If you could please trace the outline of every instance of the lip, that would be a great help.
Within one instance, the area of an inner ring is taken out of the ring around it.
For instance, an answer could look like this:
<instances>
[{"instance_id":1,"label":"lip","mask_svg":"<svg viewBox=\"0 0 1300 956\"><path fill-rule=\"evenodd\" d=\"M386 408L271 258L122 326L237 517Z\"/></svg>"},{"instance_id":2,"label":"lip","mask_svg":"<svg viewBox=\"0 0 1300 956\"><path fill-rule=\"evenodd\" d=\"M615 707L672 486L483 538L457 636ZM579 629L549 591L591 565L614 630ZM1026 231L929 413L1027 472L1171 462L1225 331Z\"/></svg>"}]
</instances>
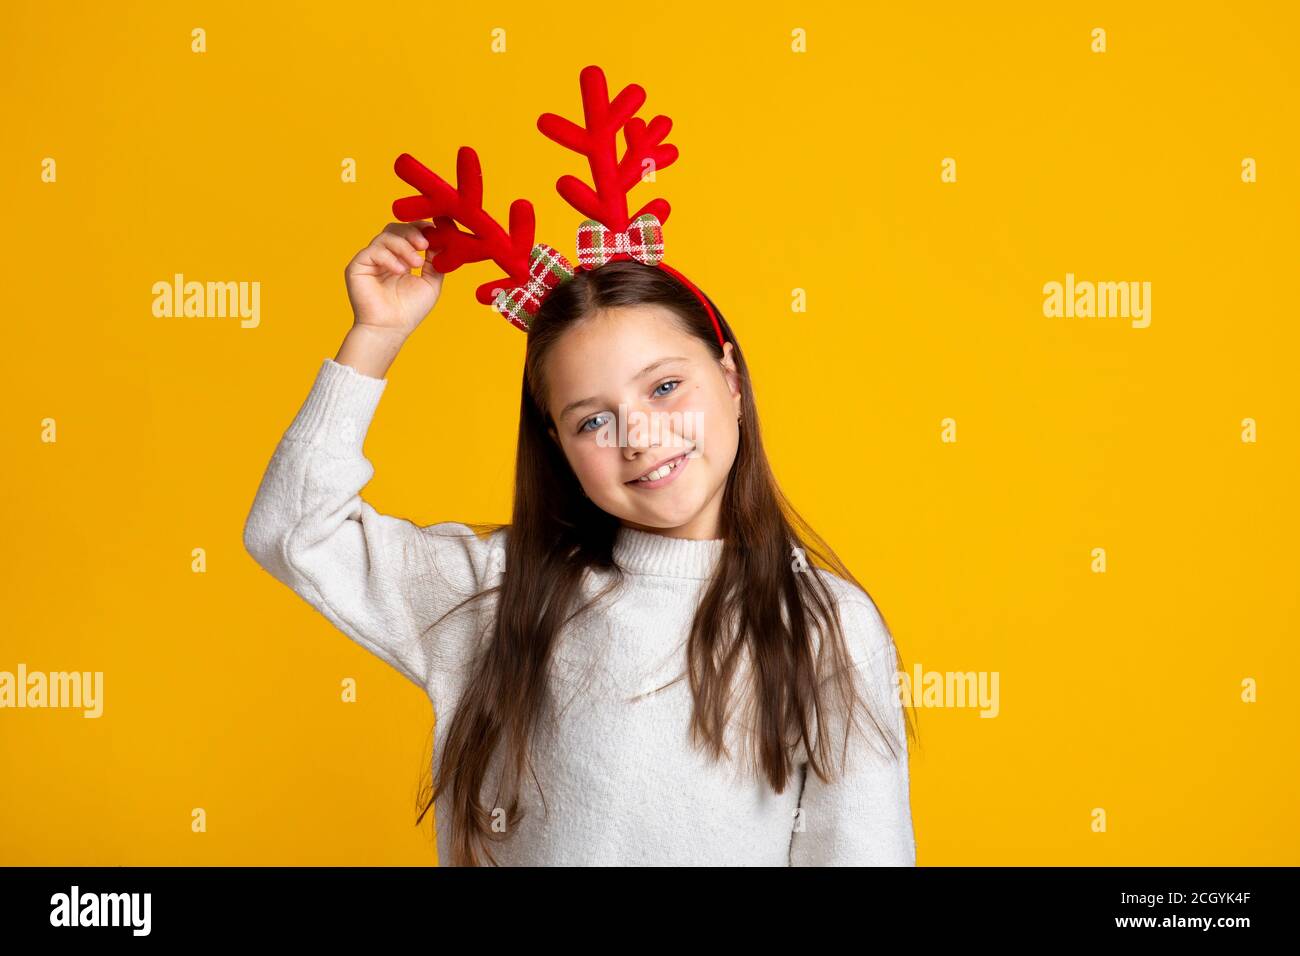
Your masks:
<instances>
[{"instance_id":1,"label":"lip","mask_svg":"<svg viewBox=\"0 0 1300 956\"><path fill-rule=\"evenodd\" d=\"M691 458L689 450L671 458L665 459L647 470L644 474L652 472L666 464L677 461L676 467L667 475L654 481L645 482L635 479L625 483L635 488L648 490L665 486L677 478L690 462Z\"/></svg>"}]
</instances>

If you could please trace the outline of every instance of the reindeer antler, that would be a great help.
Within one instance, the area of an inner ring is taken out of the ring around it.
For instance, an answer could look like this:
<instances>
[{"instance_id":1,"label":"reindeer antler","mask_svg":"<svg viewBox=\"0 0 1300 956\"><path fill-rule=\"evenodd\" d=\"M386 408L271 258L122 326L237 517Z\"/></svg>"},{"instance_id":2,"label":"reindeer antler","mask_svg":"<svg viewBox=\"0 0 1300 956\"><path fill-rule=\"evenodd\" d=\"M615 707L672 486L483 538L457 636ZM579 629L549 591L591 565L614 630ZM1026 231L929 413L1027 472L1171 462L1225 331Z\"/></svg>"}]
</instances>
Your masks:
<instances>
[{"instance_id":1,"label":"reindeer antler","mask_svg":"<svg viewBox=\"0 0 1300 956\"><path fill-rule=\"evenodd\" d=\"M526 333L548 295L583 270L598 268L605 263L629 257L672 274L695 295L710 317L720 346L726 345L722 326L709 300L686 276L663 261L663 223L671 213L668 201L657 197L629 216L626 194L642 179L647 161L656 170L671 165L678 157L678 148L663 141L673 126L668 116L655 116L648 124L634 116L647 99L643 87L630 83L611 101L605 75L600 66L590 65L580 72L585 127L548 112L538 117L537 128L550 139L588 158L592 179L591 186L568 174L556 180L557 192L586 218L577 231L577 267L551 246L534 241L535 221L532 203L519 198L510 207L508 231L482 210L482 173L475 151L462 146L457 155L457 188L451 186L405 152L393 164L396 174L420 193L393 201L392 209L399 221L433 220L423 231L434 251L431 267L446 274L466 263L492 259L507 275L477 287L477 301L490 305ZM625 154L619 158L617 137L623 131Z\"/></svg>"},{"instance_id":2,"label":"reindeer antler","mask_svg":"<svg viewBox=\"0 0 1300 956\"><path fill-rule=\"evenodd\" d=\"M660 197L650 201L633 215L628 215L627 194L642 178L644 161L649 159L656 169L666 168L678 158L677 147L662 142L671 130L672 120L665 116L655 116L649 124L633 116L646 100L645 90L637 84L629 84L611 102L604 72L599 66L591 65L580 72L585 128L552 113L542 113L537 122L538 129L550 139L588 158L594 189L574 176L566 174L557 180L556 187L561 196L580 213L616 231L626 230L633 220L646 213L654 214L662 224L669 217L670 205ZM624 133L627 147L623 157L618 159L616 135L621 128Z\"/></svg>"},{"instance_id":3,"label":"reindeer antler","mask_svg":"<svg viewBox=\"0 0 1300 956\"><path fill-rule=\"evenodd\" d=\"M435 226L423 230L433 249L439 250L431 260L432 268L446 274L465 264L490 259L505 271L506 277L479 285L475 296L480 303L491 304L503 285L522 286L529 282L530 253L534 242L535 218L532 204L526 199L516 199L510 206L508 232L484 211L482 204L483 186L480 162L472 147L462 146L457 153L457 188L453 187L409 154L402 153L393 164L396 174L421 194L395 200L391 209L400 221L409 222L432 218ZM469 232L458 230L456 222L466 226Z\"/></svg>"}]
</instances>

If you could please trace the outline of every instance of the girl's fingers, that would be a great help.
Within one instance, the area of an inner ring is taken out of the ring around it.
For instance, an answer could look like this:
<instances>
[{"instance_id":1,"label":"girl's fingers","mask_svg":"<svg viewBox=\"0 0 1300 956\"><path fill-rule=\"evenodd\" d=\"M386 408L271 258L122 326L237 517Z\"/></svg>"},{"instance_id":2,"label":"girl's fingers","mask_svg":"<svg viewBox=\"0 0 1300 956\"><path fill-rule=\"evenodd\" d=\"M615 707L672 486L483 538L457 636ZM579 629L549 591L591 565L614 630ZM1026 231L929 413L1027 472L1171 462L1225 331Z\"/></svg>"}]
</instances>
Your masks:
<instances>
[{"instance_id":1,"label":"girl's fingers","mask_svg":"<svg viewBox=\"0 0 1300 956\"><path fill-rule=\"evenodd\" d=\"M424 258L423 253L415 248L407 239L393 233L386 232L376 239L377 243L393 253L399 258L409 263L411 268L418 268L422 265Z\"/></svg>"},{"instance_id":2,"label":"girl's fingers","mask_svg":"<svg viewBox=\"0 0 1300 956\"><path fill-rule=\"evenodd\" d=\"M418 250L423 250L427 248L429 243L422 230L431 227L432 223L428 221L416 221L408 223L390 223L385 228L385 232L405 240Z\"/></svg>"},{"instance_id":3,"label":"girl's fingers","mask_svg":"<svg viewBox=\"0 0 1300 956\"><path fill-rule=\"evenodd\" d=\"M394 274L409 274L411 267L404 266L401 260L391 251L383 246L372 248L371 255L372 261L386 268Z\"/></svg>"}]
</instances>

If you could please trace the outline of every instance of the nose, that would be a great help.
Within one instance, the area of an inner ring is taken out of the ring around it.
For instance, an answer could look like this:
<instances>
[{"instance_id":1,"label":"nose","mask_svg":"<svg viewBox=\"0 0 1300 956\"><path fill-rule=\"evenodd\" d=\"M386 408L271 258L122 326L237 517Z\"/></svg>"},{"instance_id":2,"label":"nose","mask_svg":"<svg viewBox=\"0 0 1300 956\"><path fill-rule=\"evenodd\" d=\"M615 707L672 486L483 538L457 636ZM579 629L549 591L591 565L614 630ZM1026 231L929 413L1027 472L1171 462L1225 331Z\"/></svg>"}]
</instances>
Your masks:
<instances>
[{"instance_id":1,"label":"nose","mask_svg":"<svg viewBox=\"0 0 1300 956\"><path fill-rule=\"evenodd\" d=\"M625 460L631 461L640 455L644 451L657 446L659 442L654 434L649 417L639 408L628 407L625 413L627 416L625 444L622 449Z\"/></svg>"},{"instance_id":2,"label":"nose","mask_svg":"<svg viewBox=\"0 0 1300 956\"><path fill-rule=\"evenodd\" d=\"M658 442L650 442L646 436L637 434L642 429L633 430L629 429L626 443L623 448L623 456L630 461L637 457L644 451L657 446Z\"/></svg>"}]
</instances>

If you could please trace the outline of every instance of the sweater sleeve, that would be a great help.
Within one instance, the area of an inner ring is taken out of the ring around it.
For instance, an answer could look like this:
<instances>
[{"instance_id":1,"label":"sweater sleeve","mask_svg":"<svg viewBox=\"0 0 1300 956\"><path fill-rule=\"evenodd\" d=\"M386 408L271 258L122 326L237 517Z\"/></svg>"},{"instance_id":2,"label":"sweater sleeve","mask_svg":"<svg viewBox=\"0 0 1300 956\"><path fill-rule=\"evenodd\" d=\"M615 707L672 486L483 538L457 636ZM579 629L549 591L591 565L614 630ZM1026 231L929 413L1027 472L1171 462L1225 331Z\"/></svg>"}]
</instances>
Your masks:
<instances>
[{"instance_id":1,"label":"sweater sleeve","mask_svg":"<svg viewBox=\"0 0 1300 956\"><path fill-rule=\"evenodd\" d=\"M498 536L482 540L466 525L450 522L424 527L402 518L380 513L359 495L375 472L361 448L386 383L326 358L307 397L276 448L262 478L243 530L244 547L260 566L300 596L351 639L427 690L432 669L459 656L463 648L446 646L447 641L464 641L467 630L454 613L434 627L440 616L480 589L493 568L501 566Z\"/></svg>"},{"instance_id":2,"label":"sweater sleeve","mask_svg":"<svg viewBox=\"0 0 1300 956\"><path fill-rule=\"evenodd\" d=\"M844 745L845 720L838 710L825 722L834 765L829 781L824 781L805 763L805 778L800 801L800 820L791 836L790 866L915 866L916 854L910 804L907 739L895 677L894 645L873 603L863 594L857 600L841 601L841 615L861 693L896 744L897 756L888 754L870 719L859 707L855 715L858 723Z\"/></svg>"}]
</instances>

